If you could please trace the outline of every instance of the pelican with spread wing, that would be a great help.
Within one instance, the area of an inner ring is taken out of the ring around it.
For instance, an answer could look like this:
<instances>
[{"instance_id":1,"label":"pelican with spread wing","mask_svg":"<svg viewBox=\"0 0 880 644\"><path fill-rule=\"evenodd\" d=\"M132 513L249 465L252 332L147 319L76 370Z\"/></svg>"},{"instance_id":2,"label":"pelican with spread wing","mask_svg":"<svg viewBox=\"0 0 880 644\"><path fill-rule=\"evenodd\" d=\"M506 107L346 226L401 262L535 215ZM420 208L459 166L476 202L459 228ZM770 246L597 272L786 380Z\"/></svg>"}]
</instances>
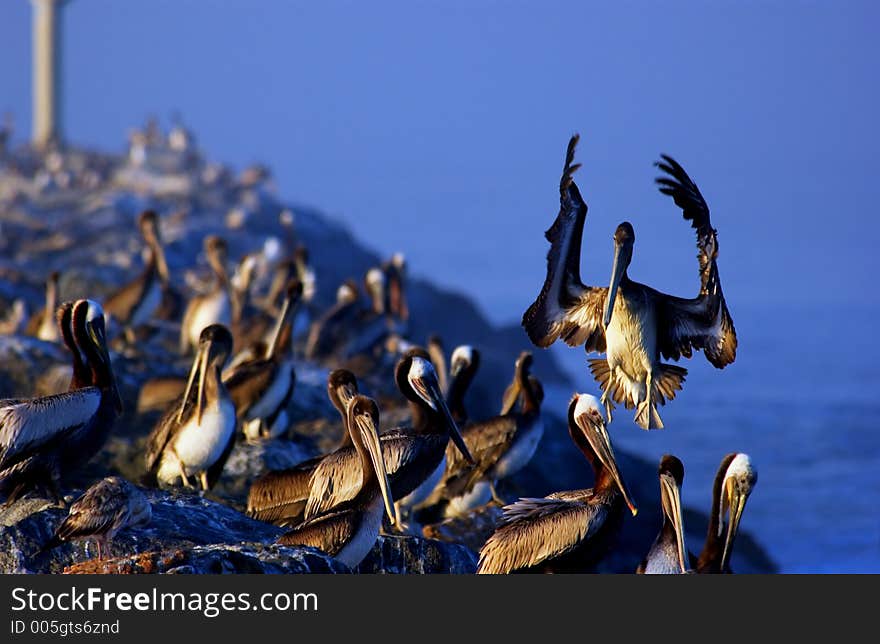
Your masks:
<instances>
[{"instance_id":1,"label":"pelican with spread wing","mask_svg":"<svg viewBox=\"0 0 880 644\"><path fill-rule=\"evenodd\" d=\"M615 402L624 404L627 409L636 408L635 422L644 429L658 429L664 426L655 407L675 397L688 371L680 366L661 363L661 358L677 360L683 356L690 358L695 350L702 350L711 364L721 369L735 360L737 342L735 330L723 296L716 262L718 250L717 234L710 221L709 209L697 186L677 162L666 155L656 166L667 175L657 179L660 191L672 197L696 231L700 277L700 292L695 298L687 299L668 295L630 279L626 271L632 259L635 234L630 222L621 222L613 236L615 251L609 287L586 286L580 280L580 250L587 207L572 177L580 164L572 164L579 135L570 139L560 186L560 212L545 235L552 245L547 255L547 275L540 294L523 315L522 324L534 344L544 349L560 338L571 346L584 345L586 352L605 353L605 357L590 360L592 374L603 389L602 402L610 419Z\"/></svg>"}]
</instances>

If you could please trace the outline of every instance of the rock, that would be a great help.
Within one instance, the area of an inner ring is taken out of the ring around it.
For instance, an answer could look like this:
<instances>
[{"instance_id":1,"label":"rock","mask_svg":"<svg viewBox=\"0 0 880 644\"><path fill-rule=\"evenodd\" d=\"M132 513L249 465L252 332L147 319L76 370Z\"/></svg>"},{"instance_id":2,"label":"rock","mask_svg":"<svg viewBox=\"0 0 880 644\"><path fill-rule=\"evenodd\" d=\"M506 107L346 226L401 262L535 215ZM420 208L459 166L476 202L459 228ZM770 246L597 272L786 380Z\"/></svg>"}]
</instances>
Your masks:
<instances>
[{"instance_id":1,"label":"rock","mask_svg":"<svg viewBox=\"0 0 880 644\"><path fill-rule=\"evenodd\" d=\"M382 536L377 539L377 543L355 570L363 574L375 573L390 574L432 574L436 573L457 574L473 574L476 570L477 559L475 553L461 544L444 543L440 541L412 536Z\"/></svg>"}]
</instances>

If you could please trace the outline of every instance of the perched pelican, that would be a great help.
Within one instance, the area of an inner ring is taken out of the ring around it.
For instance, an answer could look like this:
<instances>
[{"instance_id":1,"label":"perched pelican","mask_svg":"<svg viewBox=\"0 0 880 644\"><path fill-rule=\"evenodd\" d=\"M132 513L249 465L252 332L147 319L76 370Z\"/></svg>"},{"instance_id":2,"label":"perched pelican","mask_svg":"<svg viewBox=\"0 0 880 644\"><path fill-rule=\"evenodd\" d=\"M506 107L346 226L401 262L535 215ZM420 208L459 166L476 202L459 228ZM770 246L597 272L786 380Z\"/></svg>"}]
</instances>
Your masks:
<instances>
[{"instance_id":1,"label":"perched pelican","mask_svg":"<svg viewBox=\"0 0 880 644\"><path fill-rule=\"evenodd\" d=\"M663 522L659 533L646 556L636 570L636 574L685 574L689 572L682 519L682 511L680 497L680 491L684 475L683 465L677 457L670 455L663 455L659 468L660 493Z\"/></svg>"},{"instance_id":2,"label":"perched pelican","mask_svg":"<svg viewBox=\"0 0 880 644\"><path fill-rule=\"evenodd\" d=\"M227 243L218 236L211 235L205 238L204 250L215 277L214 286L209 292L195 296L188 302L181 326L180 347L181 353L186 353L192 347L199 347L201 330L212 324L220 324L230 328L232 321L232 306L230 294L230 283L226 268L227 252Z\"/></svg>"},{"instance_id":3,"label":"perched pelican","mask_svg":"<svg viewBox=\"0 0 880 644\"><path fill-rule=\"evenodd\" d=\"M236 419L235 407L221 379L221 370L231 351L232 337L227 328L221 325L214 324L206 327L200 335L198 351L193 363L183 396L164 413L147 439L146 468L160 485L173 486L179 477L185 487L191 487L190 476L197 476L204 490L209 490L218 479L234 443ZM198 377L198 385L193 386Z\"/></svg>"},{"instance_id":4,"label":"perched pelican","mask_svg":"<svg viewBox=\"0 0 880 644\"><path fill-rule=\"evenodd\" d=\"M385 463L391 482L393 499L409 499L404 505L414 507L424 500L435 486L445 467L445 452L450 437L467 459L473 460L439 390L439 384L433 367L423 349L414 349L407 352L398 362L395 369L395 377L399 390L410 402L412 426L387 431L380 437ZM323 513L356 495L361 472L356 452L351 448L342 448L328 455L317 465L311 480L311 487L305 513L307 519Z\"/></svg>"},{"instance_id":5,"label":"perched pelican","mask_svg":"<svg viewBox=\"0 0 880 644\"><path fill-rule=\"evenodd\" d=\"M328 512L312 518L281 536L277 542L286 545L300 545L316 547L350 567L356 567L372 548L381 529L383 510L394 524L395 518L390 486L377 430L379 419L378 407L372 399L359 395L348 404L347 417L347 428L360 463L358 488L352 498L336 506Z\"/></svg>"},{"instance_id":6,"label":"perched pelican","mask_svg":"<svg viewBox=\"0 0 880 644\"><path fill-rule=\"evenodd\" d=\"M140 231L148 250L148 257L145 267L139 276L110 295L103 304L110 317L124 329L126 340L131 344L136 342L135 329L150 320L162 304L163 292L167 287L169 280L169 274L159 231L159 219L156 211L148 210L139 215L138 222Z\"/></svg>"},{"instance_id":7,"label":"perched pelican","mask_svg":"<svg viewBox=\"0 0 880 644\"><path fill-rule=\"evenodd\" d=\"M268 472L255 480L248 491L247 510L248 515L259 520L283 526L295 525L302 521L310 488L310 481L312 474L324 455L320 455L302 462L291 468ZM337 449L352 446L351 436L347 428L347 406L358 393L357 380L351 372L344 369L338 369L331 372L328 377L327 388L328 397L340 415L345 430Z\"/></svg>"},{"instance_id":8,"label":"perched pelican","mask_svg":"<svg viewBox=\"0 0 880 644\"><path fill-rule=\"evenodd\" d=\"M746 502L757 481L757 472L752 465L749 456L744 453L730 453L723 458L714 481L711 513L707 536L702 550L698 557L691 557L691 566L699 573L730 573L730 559L735 538ZM724 527L723 514L728 513L726 532L723 542Z\"/></svg>"},{"instance_id":9,"label":"perched pelican","mask_svg":"<svg viewBox=\"0 0 880 644\"><path fill-rule=\"evenodd\" d=\"M55 313L58 306L58 292L59 274L56 270L49 274L46 284L45 306L29 319L25 329L25 333L45 341L55 342L60 339Z\"/></svg>"},{"instance_id":10,"label":"perched pelican","mask_svg":"<svg viewBox=\"0 0 880 644\"><path fill-rule=\"evenodd\" d=\"M544 498L523 498L505 507L495 531L481 548L477 573L482 574L506 574L517 571L554 572L582 572L591 570L613 543L623 517L623 505L627 505L634 516L637 510L619 472L598 400L589 394L576 394L569 405L568 414L569 431L572 439L593 467L595 478L594 488L554 493Z\"/></svg>"},{"instance_id":11,"label":"perched pelican","mask_svg":"<svg viewBox=\"0 0 880 644\"><path fill-rule=\"evenodd\" d=\"M646 430L664 427L655 406L674 398L688 371L682 367L660 363L661 358L677 360L682 356L691 357L693 350L703 350L710 363L720 369L734 361L737 344L736 333L723 296L716 261L718 246L716 232L711 226L708 207L697 187L680 166L668 156L657 166L673 178L657 178L661 192L672 196L696 230L700 276L700 292L694 299L684 299L664 294L629 278L626 272L632 258L635 235L630 222L621 222L614 235L615 254L609 288L586 286L580 281L580 250L587 208L572 177L579 164L572 165L579 136L570 139L560 187L560 213L545 235L552 244L547 256L547 275L539 296L523 315L522 324L534 344L545 348L561 337L570 346L584 345L587 352L606 353L606 358L590 360L592 373L603 389L602 400L610 421L614 401L636 409L636 423Z\"/></svg>"},{"instance_id":12,"label":"perched pelican","mask_svg":"<svg viewBox=\"0 0 880 644\"><path fill-rule=\"evenodd\" d=\"M302 291L302 284L295 278L289 282L282 308L275 325L271 342L264 356L241 364L223 380L233 401L246 438L253 442L277 437L287 429L288 423L286 408L293 394L296 378L293 361L279 351L280 340Z\"/></svg>"},{"instance_id":13,"label":"perched pelican","mask_svg":"<svg viewBox=\"0 0 880 644\"><path fill-rule=\"evenodd\" d=\"M329 356L340 343L345 341L352 326L357 320L359 315L359 293L356 282L348 280L338 287L336 304L326 311L319 319L312 323L306 345L305 354L308 359L314 359Z\"/></svg>"},{"instance_id":14,"label":"perched pelican","mask_svg":"<svg viewBox=\"0 0 880 644\"><path fill-rule=\"evenodd\" d=\"M111 541L120 530L147 525L152 517L151 505L145 494L137 487L119 476L109 476L94 484L78 499L71 506L68 515L56 530L52 538L42 550L47 550L68 541L91 538L96 541L98 559L102 559L102 549L107 552Z\"/></svg>"},{"instance_id":15,"label":"perched pelican","mask_svg":"<svg viewBox=\"0 0 880 644\"><path fill-rule=\"evenodd\" d=\"M405 287L404 283L406 271L406 262L403 253L395 253L390 260L381 264L386 278L386 303L385 310L404 325L409 319L409 311L405 293Z\"/></svg>"},{"instance_id":16,"label":"perched pelican","mask_svg":"<svg viewBox=\"0 0 880 644\"><path fill-rule=\"evenodd\" d=\"M453 352L450 359L450 366L447 396L447 404L453 418L461 428L468 422L468 414L464 402L464 395L469 388L479 368L481 359L479 350L470 345L459 345Z\"/></svg>"},{"instance_id":17,"label":"perched pelican","mask_svg":"<svg viewBox=\"0 0 880 644\"><path fill-rule=\"evenodd\" d=\"M62 304L57 313L58 326L63 340L73 355L73 374L68 392L34 399L0 401L0 491L7 492L7 503L11 503L38 483L48 484L56 499L60 499L59 481L67 474L79 468L102 447L117 416L123 410L106 344L103 310L97 302L83 299Z\"/></svg>"}]
</instances>

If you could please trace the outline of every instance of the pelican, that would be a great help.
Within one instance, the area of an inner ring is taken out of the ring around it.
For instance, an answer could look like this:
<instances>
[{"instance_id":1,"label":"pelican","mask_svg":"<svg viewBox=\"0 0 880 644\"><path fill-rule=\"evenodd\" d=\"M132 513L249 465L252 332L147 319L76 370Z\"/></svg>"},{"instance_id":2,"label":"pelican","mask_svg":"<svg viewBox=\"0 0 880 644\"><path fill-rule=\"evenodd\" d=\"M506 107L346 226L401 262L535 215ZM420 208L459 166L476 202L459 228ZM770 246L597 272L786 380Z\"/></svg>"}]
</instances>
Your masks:
<instances>
[{"instance_id":1,"label":"pelican","mask_svg":"<svg viewBox=\"0 0 880 644\"><path fill-rule=\"evenodd\" d=\"M682 518L680 491L684 475L683 465L677 457L665 454L660 461L659 472L661 505L663 516L663 522L659 533L646 556L636 570L636 574L687 574L689 570Z\"/></svg>"},{"instance_id":2,"label":"pelican","mask_svg":"<svg viewBox=\"0 0 880 644\"><path fill-rule=\"evenodd\" d=\"M385 274L386 280L386 303L385 310L401 323L405 324L409 318L409 311L405 293L404 279L406 272L406 261L403 253L395 253L389 261L383 263L381 267Z\"/></svg>"},{"instance_id":3,"label":"pelican","mask_svg":"<svg viewBox=\"0 0 880 644\"><path fill-rule=\"evenodd\" d=\"M311 324L305 350L305 354L308 359L314 359L327 356L333 352L337 345L346 339L353 324L357 321L359 314L359 293L356 282L347 279L338 289L336 303L317 320Z\"/></svg>"},{"instance_id":4,"label":"pelican","mask_svg":"<svg viewBox=\"0 0 880 644\"><path fill-rule=\"evenodd\" d=\"M286 430L288 423L286 407L293 394L296 378L293 361L281 353L279 349L282 333L287 326L291 315L302 292L302 284L295 278L288 283L285 299L277 319L270 344L264 356L238 365L233 372L224 377L224 383L235 405L238 417L242 423L245 436L251 443L276 437Z\"/></svg>"},{"instance_id":5,"label":"pelican","mask_svg":"<svg viewBox=\"0 0 880 644\"><path fill-rule=\"evenodd\" d=\"M96 542L98 560L102 559L102 545L104 552L108 552L111 541L120 530L148 525L152 517L151 505L145 494L138 488L120 476L109 476L93 485L71 505L68 515L58 527L52 538L44 547L44 551L68 541L92 538Z\"/></svg>"},{"instance_id":6,"label":"pelican","mask_svg":"<svg viewBox=\"0 0 880 644\"><path fill-rule=\"evenodd\" d=\"M449 374L446 363L444 347L441 338L437 335L431 335L428 339L426 349L437 374L439 384L442 393L448 397L448 380Z\"/></svg>"},{"instance_id":7,"label":"pelican","mask_svg":"<svg viewBox=\"0 0 880 644\"><path fill-rule=\"evenodd\" d=\"M455 348L450 358L449 381L447 395L447 404L453 418L459 426L464 426L468 421L468 414L464 404L464 395L469 388L474 377L479 368L481 356L479 350L470 345L460 345Z\"/></svg>"},{"instance_id":8,"label":"pelican","mask_svg":"<svg viewBox=\"0 0 880 644\"><path fill-rule=\"evenodd\" d=\"M73 373L68 392L34 399L0 401L0 491L7 491L7 503L11 503L37 483L47 483L56 499L60 499L59 481L66 475L82 466L102 447L116 418L123 409L107 348L103 309L96 301L82 299L74 302L66 302L59 307L57 320L62 339L73 355Z\"/></svg>"},{"instance_id":9,"label":"pelican","mask_svg":"<svg viewBox=\"0 0 880 644\"><path fill-rule=\"evenodd\" d=\"M660 363L661 358L677 360L682 356L691 358L693 350L703 350L709 362L719 369L735 361L737 342L736 333L723 296L716 262L718 247L716 232L711 226L708 207L697 187L677 162L665 155L657 166L670 176L657 179L661 192L672 197L696 230L700 276L700 293L693 299L684 299L667 295L630 279L626 272L632 258L635 234L630 222L621 222L614 234L615 253L609 288L586 286L580 281L580 250L587 208L572 177L580 164L572 165L579 136L570 139L560 187L560 213L545 235L552 245L547 255L547 275L540 294L523 315L522 324L534 344L544 349L560 338L571 346L584 345L587 352L606 353L606 358L590 360L592 374L602 387L602 400L610 421L615 402L636 409L635 422L644 429L658 429L664 427L655 406L673 399L677 390L681 389L687 370L679 366Z\"/></svg>"},{"instance_id":10,"label":"pelican","mask_svg":"<svg viewBox=\"0 0 880 644\"><path fill-rule=\"evenodd\" d=\"M393 499L407 499L405 507L415 507L429 495L445 469L446 447L450 438L469 461L473 460L440 392L435 371L423 349L414 349L407 352L398 362L395 369L395 377L399 390L410 402L413 426L394 429L381 435L385 465L391 481ZM355 495L361 474L356 452L351 448L342 448L328 455L316 467L310 483L310 491L305 513L307 519L325 512Z\"/></svg>"},{"instance_id":11,"label":"pelican","mask_svg":"<svg viewBox=\"0 0 880 644\"><path fill-rule=\"evenodd\" d=\"M572 439L593 467L595 478L594 488L553 493L546 498L523 498L503 508L503 513L495 530L480 550L477 574L506 574L517 571L554 572L582 572L591 570L605 554L614 541L624 514L624 502L635 517L637 510L619 472L598 399L588 394L576 394L569 403L568 414L569 433Z\"/></svg>"},{"instance_id":12,"label":"pelican","mask_svg":"<svg viewBox=\"0 0 880 644\"><path fill-rule=\"evenodd\" d=\"M311 476L324 454L302 462L291 468L266 473L255 480L249 489L247 503L247 514L259 520L283 526L293 525L301 522L309 492ZM327 384L327 396L340 415L345 430L337 449L352 446L351 436L347 429L347 406L358 393L357 380L350 371L343 369L336 369L329 374Z\"/></svg>"},{"instance_id":13,"label":"pelican","mask_svg":"<svg viewBox=\"0 0 880 644\"><path fill-rule=\"evenodd\" d=\"M55 313L58 306L58 289L59 275L58 271L52 271L49 276L46 283L45 300L44 308L39 311L29 319L25 329L25 334L50 342L57 342L60 338Z\"/></svg>"},{"instance_id":14,"label":"pelican","mask_svg":"<svg viewBox=\"0 0 880 644\"><path fill-rule=\"evenodd\" d=\"M163 293L169 283L169 274L161 241L158 214L151 209L141 213L138 219L138 227L148 250L148 257L145 267L139 276L110 295L103 304L110 317L124 329L126 340L132 345L136 340L135 329L150 320L161 306L163 299Z\"/></svg>"},{"instance_id":15,"label":"pelican","mask_svg":"<svg viewBox=\"0 0 880 644\"><path fill-rule=\"evenodd\" d=\"M197 476L203 491L211 489L219 477L234 443L236 420L235 406L221 379L220 372L231 351L232 337L228 329L221 325L216 324L205 327L200 335L198 351L192 366L183 396L169 408L154 427L147 440L146 469L160 485L173 486L180 477L184 486L191 487L190 476ZM198 377L197 388L193 386Z\"/></svg>"},{"instance_id":16,"label":"pelican","mask_svg":"<svg viewBox=\"0 0 880 644\"><path fill-rule=\"evenodd\" d=\"M348 431L360 462L358 489L353 497L328 512L312 518L281 536L278 540L278 544L310 546L318 548L350 567L356 567L372 548L381 529L383 512L387 514L393 526L395 520L390 485L377 429L379 422L379 412L375 401L357 394L350 403L346 414Z\"/></svg>"},{"instance_id":17,"label":"pelican","mask_svg":"<svg viewBox=\"0 0 880 644\"><path fill-rule=\"evenodd\" d=\"M698 573L731 573L729 564L733 545L745 505L757 481L757 473L746 453L729 453L721 461L713 486L712 506L707 535L703 548L698 557L691 557L691 564ZM723 516L728 513L727 527L725 535Z\"/></svg>"},{"instance_id":18,"label":"pelican","mask_svg":"<svg viewBox=\"0 0 880 644\"><path fill-rule=\"evenodd\" d=\"M181 326L180 347L181 353L186 353L192 347L199 347L201 330L212 324L220 324L230 328L232 323L232 304L230 294L230 283L226 268L227 248L226 242L218 236L211 235L204 239L204 250L214 274L214 285L209 292L195 296L188 302Z\"/></svg>"}]
</instances>

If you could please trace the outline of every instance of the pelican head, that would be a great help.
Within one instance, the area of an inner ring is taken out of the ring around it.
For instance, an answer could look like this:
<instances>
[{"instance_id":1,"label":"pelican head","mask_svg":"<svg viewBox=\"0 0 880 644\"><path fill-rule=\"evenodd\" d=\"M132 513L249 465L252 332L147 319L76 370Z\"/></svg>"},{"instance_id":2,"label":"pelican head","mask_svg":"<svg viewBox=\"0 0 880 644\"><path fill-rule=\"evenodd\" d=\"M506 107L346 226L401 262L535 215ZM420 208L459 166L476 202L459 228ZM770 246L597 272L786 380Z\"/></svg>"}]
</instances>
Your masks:
<instances>
[{"instance_id":1,"label":"pelican head","mask_svg":"<svg viewBox=\"0 0 880 644\"><path fill-rule=\"evenodd\" d=\"M357 380L353 373L346 369L336 369L329 374L327 386L328 396L333 404L340 412L344 413L352 399L359 393Z\"/></svg>"},{"instance_id":2,"label":"pelican head","mask_svg":"<svg viewBox=\"0 0 880 644\"><path fill-rule=\"evenodd\" d=\"M123 404L114 376L106 342L106 336L104 312L100 304L92 300L82 299L75 302L71 310L71 328L73 337L86 363L103 383L99 386L108 388L117 411L121 413L124 409Z\"/></svg>"},{"instance_id":3,"label":"pelican head","mask_svg":"<svg viewBox=\"0 0 880 644\"><path fill-rule=\"evenodd\" d=\"M632 501L627 487L620 474L607 430L605 417L600 402L596 397L589 394L576 394L572 402L573 409L572 418L576 426L588 443L594 454L609 473L616 484L633 516L637 515L638 509Z\"/></svg>"},{"instance_id":4,"label":"pelican head","mask_svg":"<svg viewBox=\"0 0 880 644\"><path fill-rule=\"evenodd\" d=\"M386 512L392 524L396 524L396 515L394 510L388 477L378 433L379 419L379 411L375 401L363 395L356 395L348 405L347 416L350 435L357 451L362 453L366 452L379 485ZM367 468L364 468L364 481L368 480Z\"/></svg>"},{"instance_id":5,"label":"pelican head","mask_svg":"<svg viewBox=\"0 0 880 644\"><path fill-rule=\"evenodd\" d=\"M163 282L167 283L169 279L169 271L162 246L162 240L159 227L159 215L153 210L146 210L139 215L138 220L138 227L145 242L153 254L155 259L160 278Z\"/></svg>"},{"instance_id":6,"label":"pelican head","mask_svg":"<svg viewBox=\"0 0 880 644\"><path fill-rule=\"evenodd\" d=\"M469 368L474 364L476 351L471 345L459 345L452 353L450 361L450 376L455 377L463 371Z\"/></svg>"},{"instance_id":7,"label":"pelican head","mask_svg":"<svg viewBox=\"0 0 880 644\"><path fill-rule=\"evenodd\" d=\"M337 288L336 299L337 303L349 303L357 300L359 296L357 285L353 280L346 280Z\"/></svg>"},{"instance_id":8,"label":"pelican head","mask_svg":"<svg viewBox=\"0 0 880 644\"><path fill-rule=\"evenodd\" d=\"M448 427L450 438L469 463L475 463L455 422L441 392L437 376L433 366L422 349L414 349L407 352L398 364L398 374L406 370L405 381L407 386L400 388L409 399L415 402L421 402L442 415ZM401 379L398 377L399 385Z\"/></svg>"},{"instance_id":9,"label":"pelican head","mask_svg":"<svg viewBox=\"0 0 880 644\"><path fill-rule=\"evenodd\" d=\"M196 401L196 424L200 426L205 402L205 384L209 369L221 370L231 351L233 343L232 335L225 326L218 324L213 324L204 328L200 333L198 349L193 362L177 419L178 423L182 421L183 413L190 396L197 374L198 376L198 385Z\"/></svg>"},{"instance_id":10,"label":"pelican head","mask_svg":"<svg viewBox=\"0 0 880 644\"><path fill-rule=\"evenodd\" d=\"M661 506L666 519L673 527L675 533L678 559L682 574L687 573L686 552L682 516L680 493L684 475L683 465L677 457L667 454L662 457L659 468L659 473L661 497Z\"/></svg>"},{"instance_id":11,"label":"pelican head","mask_svg":"<svg viewBox=\"0 0 880 644\"><path fill-rule=\"evenodd\" d=\"M635 235L632 225L628 222L623 222L617 228L614 235L614 242L615 250L610 284L607 296L603 322L606 328L610 323L618 290L621 280L625 275L632 258Z\"/></svg>"},{"instance_id":12,"label":"pelican head","mask_svg":"<svg viewBox=\"0 0 880 644\"><path fill-rule=\"evenodd\" d=\"M720 499L722 516L724 512L729 510L727 529L720 568L722 572L728 569L733 543L736 536L743 511L747 500L757 481L757 471L753 468L749 456L744 453L736 453L728 466L723 480ZM723 522L719 520L719 531L718 535L720 538L723 528Z\"/></svg>"},{"instance_id":13,"label":"pelican head","mask_svg":"<svg viewBox=\"0 0 880 644\"><path fill-rule=\"evenodd\" d=\"M371 298L374 312L380 314L384 312L386 278L384 273L381 269L374 267L369 270L365 276L365 286Z\"/></svg>"}]
</instances>

